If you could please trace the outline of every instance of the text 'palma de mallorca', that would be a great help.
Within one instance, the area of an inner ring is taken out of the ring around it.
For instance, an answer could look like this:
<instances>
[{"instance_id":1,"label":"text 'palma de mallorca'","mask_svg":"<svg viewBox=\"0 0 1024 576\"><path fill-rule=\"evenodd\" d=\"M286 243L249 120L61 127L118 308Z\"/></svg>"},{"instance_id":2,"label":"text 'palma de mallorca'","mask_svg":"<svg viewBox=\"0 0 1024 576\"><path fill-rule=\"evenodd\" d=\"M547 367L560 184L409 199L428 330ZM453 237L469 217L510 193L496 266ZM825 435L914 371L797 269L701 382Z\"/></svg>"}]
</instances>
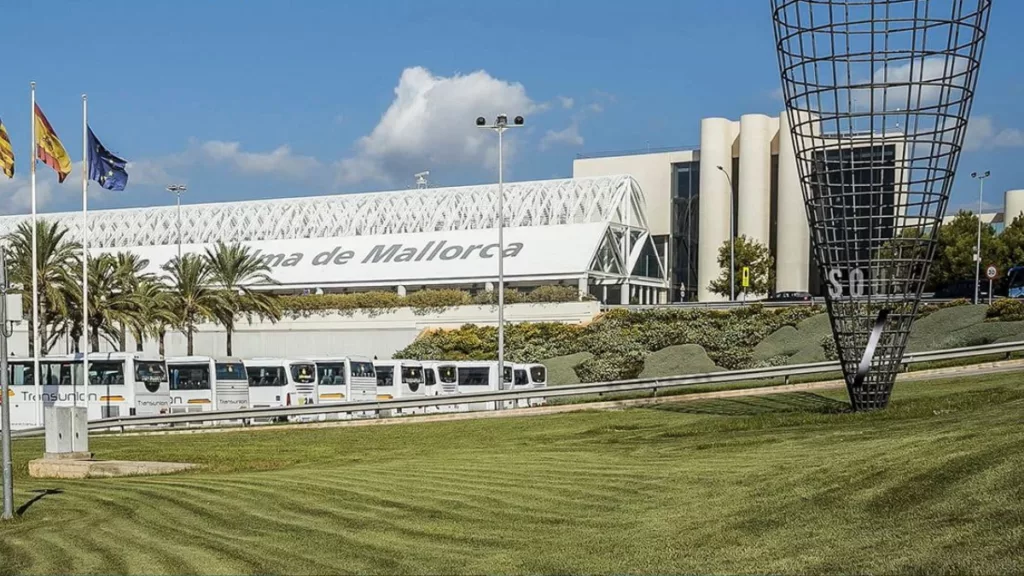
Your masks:
<instances>
[{"instance_id":1,"label":"text 'palma de mallorca'","mask_svg":"<svg viewBox=\"0 0 1024 576\"><path fill-rule=\"evenodd\" d=\"M180 218L174 206L90 211L89 244L93 253L130 251L149 261L148 272L161 273L160 267L177 255L180 243L182 253L201 253L218 242L247 244L270 266L276 291L322 293L388 289L401 293L428 288L493 289L498 277L496 219L497 184L237 202L182 205ZM665 266L650 237L645 196L632 176L610 176L510 183L504 184L504 274L507 287L527 290L544 285L571 285L606 302L667 302L669 287ZM81 240L81 213L40 214L39 218L67 226L71 238ZM0 217L0 234L9 234L28 216Z\"/></svg>"}]
</instances>

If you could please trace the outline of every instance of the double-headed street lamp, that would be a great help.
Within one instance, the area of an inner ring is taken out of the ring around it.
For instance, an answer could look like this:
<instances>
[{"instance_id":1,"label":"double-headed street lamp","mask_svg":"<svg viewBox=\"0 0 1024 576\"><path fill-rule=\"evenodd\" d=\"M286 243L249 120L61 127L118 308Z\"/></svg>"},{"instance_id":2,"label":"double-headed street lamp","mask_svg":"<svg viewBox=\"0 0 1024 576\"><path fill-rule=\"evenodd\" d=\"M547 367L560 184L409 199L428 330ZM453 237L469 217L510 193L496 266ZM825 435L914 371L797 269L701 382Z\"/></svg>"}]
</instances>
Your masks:
<instances>
[{"instance_id":1,"label":"double-headed street lamp","mask_svg":"<svg viewBox=\"0 0 1024 576\"><path fill-rule=\"evenodd\" d=\"M498 133L498 180L497 203L498 255L498 357L499 389L504 383L504 278L503 261L504 257L503 230L504 209L503 204L503 134L506 129L522 127L524 123L523 116L516 116L510 126L506 114L499 114L493 124L489 125L483 116L476 118L476 127L493 130Z\"/></svg>"},{"instance_id":2,"label":"double-headed street lamp","mask_svg":"<svg viewBox=\"0 0 1024 576\"><path fill-rule=\"evenodd\" d=\"M980 282L981 260L982 221L983 199L983 189L984 179L990 176L990 171L986 171L982 173L974 172L971 173L971 178L979 180L979 203L978 220L977 243L975 252L976 270L976 275L974 297L974 303L976 306L979 302L979 288Z\"/></svg>"},{"instance_id":3,"label":"double-headed street lamp","mask_svg":"<svg viewBox=\"0 0 1024 576\"><path fill-rule=\"evenodd\" d=\"M186 191L187 187L184 185L171 185L166 188L169 192L176 194L177 218L177 222L176 224L177 232L178 257L180 261L181 255L182 236L181 233L181 193Z\"/></svg>"},{"instance_id":4,"label":"double-headed street lamp","mask_svg":"<svg viewBox=\"0 0 1024 576\"><path fill-rule=\"evenodd\" d=\"M732 205L733 195L733 185L730 174L724 170L723 166L719 165L715 167L726 176L729 184L729 196L730 244L730 301L735 301L735 243L735 227L734 210Z\"/></svg>"}]
</instances>

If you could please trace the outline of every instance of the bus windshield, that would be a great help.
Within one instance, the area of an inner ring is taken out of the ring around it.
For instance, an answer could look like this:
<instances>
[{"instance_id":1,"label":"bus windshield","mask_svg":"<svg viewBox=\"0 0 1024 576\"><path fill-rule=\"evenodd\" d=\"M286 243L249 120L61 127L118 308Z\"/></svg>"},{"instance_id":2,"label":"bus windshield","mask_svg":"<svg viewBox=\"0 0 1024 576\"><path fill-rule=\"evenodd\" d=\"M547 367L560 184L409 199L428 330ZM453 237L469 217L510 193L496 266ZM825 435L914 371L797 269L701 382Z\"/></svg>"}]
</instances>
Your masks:
<instances>
[{"instance_id":1,"label":"bus windshield","mask_svg":"<svg viewBox=\"0 0 1024 576\"><path fill-rule=\"evenodd\" d=\"M310 364L295 364L291 366L291 376L295 382L306 384L313 383L315 380L316 371L314 365Z\"/></svg>"},{"instance_id":2,"label":"bus windshield","mask_svg":"<svg viewBox=\"0 0 1024 576\"><path fill-rule=\"evenodd\" d=\"M1011 268L1008 273L1009 286L1008 287L1008 297L1013 298L1024 298L1024 265Z\"/></svg>"},{"instance_id":3,"label":"bus windshield","mask_svg":"<svg viewBox=\"0 0 1024 576\"><path fill-rule=\"evenodd\" d=\"M148 361L136 360L135 365L135 379L140 382L163 382L167 380L167 373L165 364L161 361Z\"/></svg>"}]
</instances>

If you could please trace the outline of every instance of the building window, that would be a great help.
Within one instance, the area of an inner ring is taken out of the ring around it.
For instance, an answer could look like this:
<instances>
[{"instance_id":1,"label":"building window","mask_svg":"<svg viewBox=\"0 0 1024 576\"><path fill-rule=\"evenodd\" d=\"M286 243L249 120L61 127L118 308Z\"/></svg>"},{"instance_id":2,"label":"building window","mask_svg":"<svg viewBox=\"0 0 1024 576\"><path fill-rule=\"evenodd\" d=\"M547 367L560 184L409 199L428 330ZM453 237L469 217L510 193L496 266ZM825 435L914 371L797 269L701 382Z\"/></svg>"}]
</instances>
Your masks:
<instances>
[{"instance_id":1,"label":"building window","mask_svg":"<svg viewBox=\"0 0 1024 576\"><path fill-rule=\"evenodd\" d=\"M698 279L697 277L699 242L699 161L674 164L672 231L670 274L673 287L672 294L672 301L687 301L696 299Z\"/></svg>"}]
</instances>

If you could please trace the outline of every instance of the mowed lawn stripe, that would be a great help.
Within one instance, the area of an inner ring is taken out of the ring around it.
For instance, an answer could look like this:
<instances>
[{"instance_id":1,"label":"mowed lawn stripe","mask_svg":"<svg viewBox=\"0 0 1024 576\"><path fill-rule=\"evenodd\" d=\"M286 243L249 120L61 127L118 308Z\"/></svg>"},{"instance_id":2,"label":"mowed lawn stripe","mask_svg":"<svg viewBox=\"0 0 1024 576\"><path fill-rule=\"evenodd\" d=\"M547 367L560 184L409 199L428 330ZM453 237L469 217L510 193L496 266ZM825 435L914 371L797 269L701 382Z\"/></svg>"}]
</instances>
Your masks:
<instances>
[{"instance_id":1,"label":"mowed lawn stripe","mask_svg":"<svg viewBox=\"0 0 1024 576\"><path fill-rule=\"evenodd\" d=\"M0 527L0 573L504 573L857 572L994 573L1018 571L1024 560L1024 497L1019 480L1024 472L1024 386L1019 375L994 375L975 379L900 384L890 411L873 414L834 414L841 391L766 400L683 402L646 409L384 427L93 439L99 457L200 462L205 469L173 476L82 481L30 480L24 463L42 450L41 442L16 442L18 500L22 504L40 489L63 489L34 503L20 520Z\"/></svg>"}]
</instances>

